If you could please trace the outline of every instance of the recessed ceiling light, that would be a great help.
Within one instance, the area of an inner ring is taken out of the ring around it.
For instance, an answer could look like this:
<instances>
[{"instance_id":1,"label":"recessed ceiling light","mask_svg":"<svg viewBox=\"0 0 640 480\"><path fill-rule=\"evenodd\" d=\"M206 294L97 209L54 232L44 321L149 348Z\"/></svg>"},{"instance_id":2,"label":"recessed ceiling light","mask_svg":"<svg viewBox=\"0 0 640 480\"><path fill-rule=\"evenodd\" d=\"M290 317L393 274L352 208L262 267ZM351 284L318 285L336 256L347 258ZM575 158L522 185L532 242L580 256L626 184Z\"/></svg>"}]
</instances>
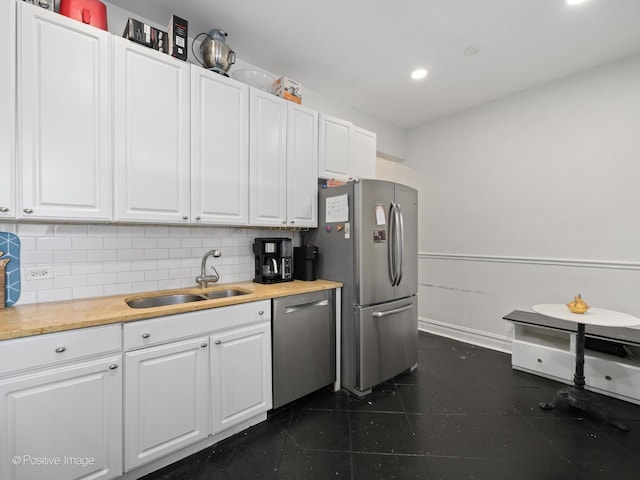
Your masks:
<instances>
[{"instance_id":1,"label":"recessed ceiling light","mask_svg":"<svg viewBox=\"0 0 640 480\"><path fill-rule=\"evenodd\" d=\"M565 0L565 3L568 5L572 5L570 6L576 5L587 2L589 0Z\"/></svg>"},{"instance_id":2,"label":"recessed ceiling light","mask_svg":"<svg viewBox=\"0 0 640 480\"><path fill-rule=\"evenodd\" d=\"M411 73L411 77L416 80L422 79L426 77L428 73L426 69L416 69Z\"/></svg>"}]
</instances>

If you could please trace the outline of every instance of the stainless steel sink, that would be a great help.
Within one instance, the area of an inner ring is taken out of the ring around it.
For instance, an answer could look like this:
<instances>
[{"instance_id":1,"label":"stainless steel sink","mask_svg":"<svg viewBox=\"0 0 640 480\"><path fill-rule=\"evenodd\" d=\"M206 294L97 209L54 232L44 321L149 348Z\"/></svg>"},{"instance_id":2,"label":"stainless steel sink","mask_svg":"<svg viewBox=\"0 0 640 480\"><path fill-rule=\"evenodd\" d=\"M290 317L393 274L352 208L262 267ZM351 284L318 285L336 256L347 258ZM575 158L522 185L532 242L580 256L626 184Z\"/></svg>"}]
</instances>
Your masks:
<instances>
[{"instance_id":1,"label":"stainless steel sink","mask_svg":"<svg viewBox=\"0 0 640 480\"><path fill-rule=\"evenodd\" d=\"M226 289L224 290L219 290L206 293L206 294L201 295L207 299L215 299L231 297L240 295L244 295L250 292L234 289Z\"/></svg>"},{"instance_id":2,"label":"stainless steel sink","mask_svg":"<svg viewBox=\"0 0 640 480\"><path fill-rule=\"evenodd\" d=\"M234 289L224 289L201 294L176 294L148 297L129 300L125 301L130 308L148 308L188 303L206 300L226 298L250 293L245 291Z\"/></svg>"},{"instance_id":3,"label":"stainless steel sink","mask_svg":"<svg viewBox=\"0 0 640 480\"><path fill-rule=\"evenodd\" d=\"M171 295L167 295L135 299L126 301L129 307L134 308L147 308L187 303L206 300L203 296L191 294L173 294Z\"/></svg>"}]
</instances>

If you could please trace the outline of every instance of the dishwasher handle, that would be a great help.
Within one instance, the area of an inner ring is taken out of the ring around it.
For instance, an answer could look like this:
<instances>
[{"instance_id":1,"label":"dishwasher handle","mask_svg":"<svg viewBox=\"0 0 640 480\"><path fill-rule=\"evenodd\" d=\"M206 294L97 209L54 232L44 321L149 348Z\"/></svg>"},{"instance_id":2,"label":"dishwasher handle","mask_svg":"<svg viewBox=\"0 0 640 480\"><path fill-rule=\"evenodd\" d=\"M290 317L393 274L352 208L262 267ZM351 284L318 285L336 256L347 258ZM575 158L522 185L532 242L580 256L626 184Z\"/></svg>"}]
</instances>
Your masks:
<instances>
[{"instance_id":1,"label":"dishwasher handle","mask_svg":"<svg viewBox=\"0 0 640 480\"><path fill-rule=\"evenodd\" d=\"M330 302L326 299L322 300L290 306L285 308L285 314L293 313L298 310L306 309L310 308L328 306Z\"/></svg>"},{"instance_id":2,"label":"dishwasher handle","mask_svg":"<svg viewBox=\"0 0 640 480\"><path fill-rule=\"evenodd\" d=\"M383 312L373 312L372 315L373 317L378 318L387 316L392 315L406 311L412 308L413 304L411 304L395 309Z\"/></svg>"}]
</instances>

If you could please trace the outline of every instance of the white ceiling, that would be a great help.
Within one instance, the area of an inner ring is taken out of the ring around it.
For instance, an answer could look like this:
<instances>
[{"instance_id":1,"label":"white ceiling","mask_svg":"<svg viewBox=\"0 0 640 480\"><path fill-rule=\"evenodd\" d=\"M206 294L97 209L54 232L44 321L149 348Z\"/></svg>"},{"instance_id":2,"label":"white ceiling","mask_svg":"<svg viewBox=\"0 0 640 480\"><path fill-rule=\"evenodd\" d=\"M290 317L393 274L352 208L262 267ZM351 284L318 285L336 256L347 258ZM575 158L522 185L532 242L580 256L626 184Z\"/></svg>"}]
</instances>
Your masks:
<instances>
[{"instance_id":1,"label":"white ceiling","mask_svg":"<svg viewBox=\"0 0 640 480\"><path fill-rule=\"evenodd\" d=\"M570 7L562 0L143 0L107 0L113 4L164 26L173 13L189 21L189 37L216 27L228 32L227 42L240 59L271 72L296 78L306 88L402 128L408 128L604 63L640 52L640 0L590 0L580 6ZM409 73L417 67L428 68L429 76L421 81L412 80ZM468 56L463 53L470 44L477 48L478 54Z\"/></svg>"}]
</instances>

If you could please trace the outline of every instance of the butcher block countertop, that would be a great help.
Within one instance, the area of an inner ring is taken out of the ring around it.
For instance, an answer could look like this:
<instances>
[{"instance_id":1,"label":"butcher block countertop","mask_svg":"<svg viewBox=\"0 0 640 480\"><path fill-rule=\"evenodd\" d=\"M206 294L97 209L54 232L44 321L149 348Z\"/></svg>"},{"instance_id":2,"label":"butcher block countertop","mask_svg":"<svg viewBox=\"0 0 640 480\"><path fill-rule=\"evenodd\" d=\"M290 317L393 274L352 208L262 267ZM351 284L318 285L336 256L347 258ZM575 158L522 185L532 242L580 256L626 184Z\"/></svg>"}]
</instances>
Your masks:
<instances>
[{"instance_id":1,"label":"butcher block countertop","mask_svg":"<svg viewBox=\"0 0 640 480\"><path fill-rule=\"evenodd\" d=\"M339 288L343 284L325 280L307 281L293 280L295 281L267 285L250 282L241 282L217 285L204 289L198 287L163 291L74 300L13 306L0 310L0 340L9 339L95 326L146 319L155 317L189 312L317 291ZM171 294L201 294L223 289L234 289L250 292L245 295L149 308L132 308L127 305L126 300Z\"/></svg>"}]
</instances>

